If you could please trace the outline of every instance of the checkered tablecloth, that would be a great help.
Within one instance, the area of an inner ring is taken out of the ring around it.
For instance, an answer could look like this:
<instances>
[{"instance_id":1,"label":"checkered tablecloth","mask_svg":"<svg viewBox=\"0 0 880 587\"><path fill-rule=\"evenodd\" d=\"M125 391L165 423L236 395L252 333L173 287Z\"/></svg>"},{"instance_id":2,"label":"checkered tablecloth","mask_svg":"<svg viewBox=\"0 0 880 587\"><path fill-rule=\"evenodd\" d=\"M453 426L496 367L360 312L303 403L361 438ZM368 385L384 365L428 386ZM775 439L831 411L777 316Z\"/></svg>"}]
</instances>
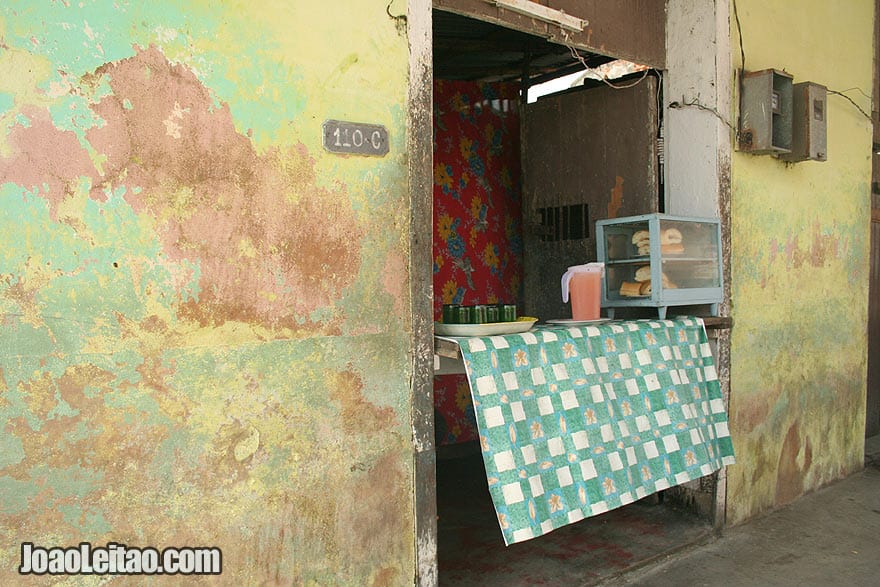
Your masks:
<instances>
[{"instance_id":1,"label":"checkered tablecloth","mask_svg":"<svg viewBox=\"0 0 880 587\"><path fill-rule=\"evenodd\" d=\"M581 327L541 327L522 334L458 339L471 388L489 486L503 536L507 545L548 533L557 528L638 500L647 495L709 474L735 462L725 408L703 322L696 317L671 320L617 321Z\"/></svg>"}]
</instances>

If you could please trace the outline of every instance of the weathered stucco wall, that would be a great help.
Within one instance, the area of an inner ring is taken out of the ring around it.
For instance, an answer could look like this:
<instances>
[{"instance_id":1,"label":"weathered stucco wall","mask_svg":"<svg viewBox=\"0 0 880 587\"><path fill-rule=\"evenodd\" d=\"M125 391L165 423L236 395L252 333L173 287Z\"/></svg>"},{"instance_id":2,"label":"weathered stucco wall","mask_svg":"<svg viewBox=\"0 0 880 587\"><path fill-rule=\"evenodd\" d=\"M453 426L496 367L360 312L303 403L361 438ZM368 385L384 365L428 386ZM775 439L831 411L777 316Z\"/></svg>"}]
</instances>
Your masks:
<instances>
[{"instance_id":1,"label":"weathered stucco wall","mask_svg":"<svg viewBox=\"0 0 880 587\"><path fill-rule=\"evenodd\" d=\"M728 522L736 523L801 495L862 467L864 435L869 198L871 170L871 122L841 96L828 96L828 162L804 162L788 165L771 157L734 153L732 164L731 207L732 231L732 315L730 412L738 464L728 470ZM785 69L797 82L810 80L847 94L868 113L872 102L854 87L870 94L872 83L873 1L849 1L845 7L819 0L737 0L747 71L770 68ZM731 48L735 67L741 63L735 20L731 13Z\"/></svg>"},{"instance_id":2,"label":"weathered stucco wall","mask_svg":"<svg viewBox=\"0 0 880 587\"><path fill-rule=\"evenodd\" d=\"M414 573L413 479L410 416L411 344L406 146L407 42L403 24L406 2L335 1L331 14L323 3L274 1L251 3L157 0L153 2L13 2L0 6L0 512L0 584L15 581L21 541L47 546L113 542L136 546L210 545L222 547L224 584L408 584ZM331 155L321 148L321 124L328 118L383 124L390 132L390 153L383 158Z\"/></svg>"}]
</instances>

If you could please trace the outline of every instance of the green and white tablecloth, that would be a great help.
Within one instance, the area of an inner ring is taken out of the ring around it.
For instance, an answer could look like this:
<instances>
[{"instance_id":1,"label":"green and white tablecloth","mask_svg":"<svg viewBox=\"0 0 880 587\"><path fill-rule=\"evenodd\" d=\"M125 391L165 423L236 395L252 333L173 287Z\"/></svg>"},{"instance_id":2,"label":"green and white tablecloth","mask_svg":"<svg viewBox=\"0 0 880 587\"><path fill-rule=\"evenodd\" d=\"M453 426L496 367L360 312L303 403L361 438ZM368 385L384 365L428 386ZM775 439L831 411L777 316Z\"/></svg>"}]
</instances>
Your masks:
<instances>
[{"instance_id":1,"label":"green and white tablecloth","mask_svg":"<svg viewBox=\"0 0 880 587\"><path fill-rule=\"evenodd\" d=\"M462 353L474 402L489 487L506 544L524 541L547 533L559 527L629 503L666 488L698 478L735 462L725 408L703 322L696 317L671 320L618 321L579 327L540 327L521 334L457 339Z\"/></svg>"}]
</instances>

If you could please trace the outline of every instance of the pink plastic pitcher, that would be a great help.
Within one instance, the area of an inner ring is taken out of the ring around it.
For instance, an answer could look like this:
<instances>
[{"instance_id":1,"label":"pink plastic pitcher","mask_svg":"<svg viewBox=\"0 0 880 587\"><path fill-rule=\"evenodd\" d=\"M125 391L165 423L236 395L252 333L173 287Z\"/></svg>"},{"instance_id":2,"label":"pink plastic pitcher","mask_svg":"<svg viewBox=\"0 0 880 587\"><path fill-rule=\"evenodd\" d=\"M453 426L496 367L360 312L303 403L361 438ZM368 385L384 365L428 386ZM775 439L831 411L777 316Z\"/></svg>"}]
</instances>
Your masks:
<instances>
[{"instance_id":1,"label":"pink plastic pitcher","mask_svg":"<svg viewBox=\"0 0 880 587\"><path fill-rule=\"evenodd\" d=\"M572 319L577 320L595 320L600 318L601 284L601 279L604 269L604 263L589 263L584 265L571 266L562 278L562 300L567 303L571 296L572 312Z\"/></svg>"}]
</instances>

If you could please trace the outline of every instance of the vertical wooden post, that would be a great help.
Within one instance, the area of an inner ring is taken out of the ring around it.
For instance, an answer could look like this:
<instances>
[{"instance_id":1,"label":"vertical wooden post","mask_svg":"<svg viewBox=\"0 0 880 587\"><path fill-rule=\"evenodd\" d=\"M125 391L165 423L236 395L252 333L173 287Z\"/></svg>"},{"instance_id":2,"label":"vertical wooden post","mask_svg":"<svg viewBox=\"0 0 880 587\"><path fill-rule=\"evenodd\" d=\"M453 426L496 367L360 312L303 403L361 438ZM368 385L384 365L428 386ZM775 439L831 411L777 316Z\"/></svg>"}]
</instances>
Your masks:
<instances>
[{"instance_id":1,"label":"vertical wooden post","mask_svg":"<svg viewBox=\"0 0 880 587\"><path fill-rule=\"evenodd\" d=\"M410 288L412 304L412 378L411 391L414 458L414 492L416 585L433 586L437 583L436 463L434 440L433 383L432 198L433 192L432 165L432 105L433 83L432 54L432 6L430 0L408 0L407 5L407 31L409 46L409 81L407 119L408 185L411 211L410 222Z\"/></svg>"}]
</instances>

